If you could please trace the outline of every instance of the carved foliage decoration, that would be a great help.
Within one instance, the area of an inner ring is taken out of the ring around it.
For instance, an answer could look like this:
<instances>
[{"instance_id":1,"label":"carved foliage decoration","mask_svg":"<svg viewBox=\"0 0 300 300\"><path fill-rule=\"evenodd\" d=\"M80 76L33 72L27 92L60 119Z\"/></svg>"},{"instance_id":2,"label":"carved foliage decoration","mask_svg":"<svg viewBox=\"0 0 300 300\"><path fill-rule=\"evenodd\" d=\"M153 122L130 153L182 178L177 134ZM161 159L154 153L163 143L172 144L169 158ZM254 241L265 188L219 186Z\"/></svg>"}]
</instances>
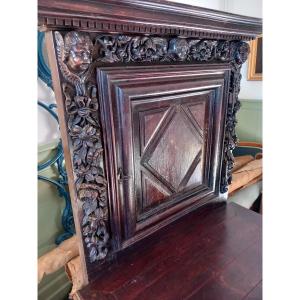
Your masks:
<instances>
[{"instance_id":1,"label":"carved foliage decoration","mask_svg":"<svg viewBox=\"0 0 300 300\"><path fill-rule=\"evenodd\" d=\"M88 35L75 32L71 32L67 33L64 39L59 32L55 32L56 48L58 61L61 73L64 79L62 86L65 99L65 108L68 124L68 131L72 145L73 151L73 167L75 176L77 197L82 203L83 217L81 221L82 232L86 246L88 250L90 262L103 259L107 255L109 246L108 215L106 181L103 166L103 148L101 134L101 128L99 120L99 108L97 96L97 88L89 78L93 45Z\"/></svg>"},{"instance_id":2,"label":"carved foliage decoration","mask_svg":"<svg viewBox=\"0 0 300 300\"><path fill-rule=\"evenodd\" d=\"M225 128L224 147L223 160L221 180L220 187L220 192L224 193L228 191L228 185L231 184L232 178L232 171L234 164L234 158L232 152L236 146L238 140L236 135L235 128L237 123L236 114L240 107L240 102L238 98L238 95L240 91L240 86L241 76L240 72L242 64L246 61L249 53L249 45L244 42L237 42L235 45L235 49L233 58L231 61L231 74L229 90L229 103L227 109L226 123Z\"/></svg>"},{"instance_id":3,"label":"carved foliage decoration","mask_svg":"<svg viewBox=\"0 0 300 300\"><path fill-rule=\"evenodd\" d=\"M100 35L95 38L95 59L104 62L112 63L121 62L125 63L132 62L161 62L184 61L209 61L216 60L227 61L233 58L232 47L236 42L231 42L224 40L220 40L171 38L167 38L143 36L109 35Z\"/></svg>"},{"instance_id":4,"label":"carved foliage decoration","mask_svg":"<svg viewBox=\"0 0 300 300\"><path fill-rule=\"evenodd\" d=\"M227 191L227 185L231 180L231 170L233 166L233 160L232 151L237 141L235 130L236 119L235 114L239 107L238 97L240 78L240 69L242 64L247 58L249 50L248 44L238 41L183 38L170 38L151 36L103 35L95 35L72 31L62 36L60 32L55 32L56 52L61 74L63 78L62 85L65 101L65 107L68 123L68 130L73 150L73 167L75 176L77 196L82 203L83 214L82 223L82 230L86 246L88 250L90 262L105 258L109 248L108 207L105 173L103 167L103 146L95 77L95 67L104 63L157 62L201 62L220 61L231 62L232 66L230 89L230 94L225 133L225 148L220 189L222 193Z\"/></svg>"}]
</instances>

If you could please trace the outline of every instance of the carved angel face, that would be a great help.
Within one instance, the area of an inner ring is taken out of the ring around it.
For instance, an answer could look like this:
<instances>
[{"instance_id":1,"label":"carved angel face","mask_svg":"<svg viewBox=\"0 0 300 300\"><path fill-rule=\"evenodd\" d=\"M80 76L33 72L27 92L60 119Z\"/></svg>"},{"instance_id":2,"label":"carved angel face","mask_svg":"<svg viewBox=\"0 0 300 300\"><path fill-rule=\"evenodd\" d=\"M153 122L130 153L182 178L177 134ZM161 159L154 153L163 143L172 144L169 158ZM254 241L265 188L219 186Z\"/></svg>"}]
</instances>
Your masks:
<instances>
[{"instance_id":1,"label":"carved angel face","mask_svg":"<svg viewBox=\"0 0 300 300\"><path fill-rule=\"evenodd\" d=\"M247 60L249 52L250 52L250 48L248 43L245 42L241 42L238 49L237 54L237 60L239 64L242 64Z\"/></svg>"},{"instance_id":2,"label":"carved angel face","mask_svg":"<svg viewBox=\"0 0 300 300\"><path fill-rule=\"evenodd\" d=\"M184 39L171 39L169 43L169 53L170 53L176 56L181 60L184 60L186 57L188 53L189 47L187 41Z\"/></svg>"},{"instance_id":3,"label":"carved angel face","mask_svg":"<svg viewBox=\"0 0 300 300\"><path fill-rule=\"evenodd\" d=\"M70 70L76 73L81 73L87 70L92 60L92 49L93 45L88 35L81 33L72 31L68 33L65 37L66 62Z\"/></svg>"}]
</instances>

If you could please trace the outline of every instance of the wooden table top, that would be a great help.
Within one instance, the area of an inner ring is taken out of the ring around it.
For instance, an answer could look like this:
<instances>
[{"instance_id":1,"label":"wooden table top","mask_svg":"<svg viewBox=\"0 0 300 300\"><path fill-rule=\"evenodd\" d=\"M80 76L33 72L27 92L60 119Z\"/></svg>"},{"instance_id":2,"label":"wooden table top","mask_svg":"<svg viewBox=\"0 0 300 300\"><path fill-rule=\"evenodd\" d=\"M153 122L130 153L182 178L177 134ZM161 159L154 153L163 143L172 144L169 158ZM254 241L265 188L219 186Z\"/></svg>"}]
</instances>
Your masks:
<instances>
[{"instance_id":1,"label":"wooden table top","mask_svg":"<svg viewBox=\"0 0 300 300\"><path fill-rule=\"evenodd\" d=\"M145 300L152 299L167 300L188 299L207 300L262 299L262 216L233 203L206 206L205 208L200 208L140 242L133 248L129 248L118 260L118 262L96 280L80 291L81 298L86 300L117 299L127 300L138 299Z\"/></svg>"}]
</instances>

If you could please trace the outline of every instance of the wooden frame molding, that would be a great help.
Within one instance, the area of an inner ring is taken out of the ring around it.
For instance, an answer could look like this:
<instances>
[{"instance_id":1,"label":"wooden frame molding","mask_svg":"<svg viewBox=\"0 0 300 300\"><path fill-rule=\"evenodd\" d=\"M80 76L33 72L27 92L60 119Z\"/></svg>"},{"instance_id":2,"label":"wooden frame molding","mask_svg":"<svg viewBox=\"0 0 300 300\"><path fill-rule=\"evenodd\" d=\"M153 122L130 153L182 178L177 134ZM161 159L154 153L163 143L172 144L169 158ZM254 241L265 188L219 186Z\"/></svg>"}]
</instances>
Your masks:
<instances>
[{"instance_id":1,"label":"wooden frame molding","mask_svg":"<svg viewBox=\"0 0 300 300\"><path fill-rule=\"evenodd\" d=\"M263 80L263 74L261 73L256 73L256 68L257 54L258 38L263 38L261 34L257 39L255 39L249 42L250 46L250 51L248 63L248 70L247 79L250 80L255 81L259 81Z\"/></svg>"}]
</instances>

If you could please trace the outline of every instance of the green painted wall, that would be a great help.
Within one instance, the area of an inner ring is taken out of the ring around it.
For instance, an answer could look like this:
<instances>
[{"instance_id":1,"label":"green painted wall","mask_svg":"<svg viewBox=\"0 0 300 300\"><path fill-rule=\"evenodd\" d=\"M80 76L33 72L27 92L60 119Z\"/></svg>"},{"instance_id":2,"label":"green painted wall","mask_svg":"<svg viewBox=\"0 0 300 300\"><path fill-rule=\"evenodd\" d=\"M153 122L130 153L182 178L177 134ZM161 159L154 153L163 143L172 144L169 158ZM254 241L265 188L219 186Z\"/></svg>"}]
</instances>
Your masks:
<instances>
[{"instance_id":1,"label":"green painted wall","mask_svg":"<svg viewBox=\"0 0 300 300\"><path fill-rule=\"evenodd\" d=\"M56 247L55 239L63 230L61 224L61 217L64 206L64 199L58 196L57 189L52 184L39 180L38 183L38 257ZM66 299L71 288L71 285L65 273L63 268L54 273L47 276L42 280L38 287L38 300L59 300ZM39 163L46 160L54 155L54 150L57 145L57 140L47 145L40 145L38 149L38 159ZM56 179L57 175L54 168L48 168L38 173L41 175Z\"/></svg>"},{"instance_id":2,"label":"green painted wall","mask_svg":"<svg viewBox=\"0 0 300 300\"><path fill-rule=\"evenodd\" d=\"M237 115L238 123L236 129L237 135L240 141L249 141L253 142L262 143L262 100L241 100L241 107Z\"/></svg>"}]
</instances>

